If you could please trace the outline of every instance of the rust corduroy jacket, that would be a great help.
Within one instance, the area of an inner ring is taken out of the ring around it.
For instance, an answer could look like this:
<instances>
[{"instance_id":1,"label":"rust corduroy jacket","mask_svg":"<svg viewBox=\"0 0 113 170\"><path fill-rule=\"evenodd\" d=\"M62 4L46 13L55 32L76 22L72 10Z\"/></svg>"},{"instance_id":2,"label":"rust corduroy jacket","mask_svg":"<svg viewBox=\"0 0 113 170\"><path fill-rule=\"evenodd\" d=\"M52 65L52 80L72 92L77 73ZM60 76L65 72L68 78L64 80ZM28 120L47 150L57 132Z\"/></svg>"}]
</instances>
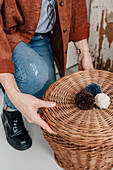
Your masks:
<instances>
[{"instance_id":1,"label":"rust corduroy jacket","mask_svg":"<svg viewBox=\"0 0 113 170\"><path fill-rule=\"evenodd\" d=\"M38 22L40 17L41 7L42 0L0 0L0 73L13 73L14 75L14 65L11 59L12 55L12 53L15 47L20 41L24 41L26 44L29 43L33 36L37 27ZM89 24L87 20L87 15L86 0L57 0L57 20L53 30L53 34L51 35L50 36L52 49L54 57L54 59L58 68L60 75L63 76L65 72L66 63L66 59L68 46L68 42L70 41L74 41L74 42L87 38L89 35Z\"/></svg>"}]
</instances>

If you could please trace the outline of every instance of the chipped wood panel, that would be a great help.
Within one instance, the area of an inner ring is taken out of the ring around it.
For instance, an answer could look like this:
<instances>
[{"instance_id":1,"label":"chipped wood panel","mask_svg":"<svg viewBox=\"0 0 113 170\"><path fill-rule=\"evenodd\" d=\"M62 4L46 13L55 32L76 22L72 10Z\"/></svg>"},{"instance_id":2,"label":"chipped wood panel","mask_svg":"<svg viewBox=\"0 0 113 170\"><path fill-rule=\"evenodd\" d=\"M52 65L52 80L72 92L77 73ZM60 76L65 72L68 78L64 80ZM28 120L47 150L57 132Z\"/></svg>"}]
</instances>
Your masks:
<instances>
[{"instance_id":1,"label":"chipped wood panel","mask_svg":"<svg viewBox=\"0 0 113 170\"><path fill-rule=\"evenodd\" d=\"M94 57L94 64L95 68L100 69L107 70L113 72L113 0L108 0L110 1L104 0L101 1L97 0L91 0L91 4L90 21L91 24L90 31L89 45L92 57Z\"/></svg>"}]
</instances>

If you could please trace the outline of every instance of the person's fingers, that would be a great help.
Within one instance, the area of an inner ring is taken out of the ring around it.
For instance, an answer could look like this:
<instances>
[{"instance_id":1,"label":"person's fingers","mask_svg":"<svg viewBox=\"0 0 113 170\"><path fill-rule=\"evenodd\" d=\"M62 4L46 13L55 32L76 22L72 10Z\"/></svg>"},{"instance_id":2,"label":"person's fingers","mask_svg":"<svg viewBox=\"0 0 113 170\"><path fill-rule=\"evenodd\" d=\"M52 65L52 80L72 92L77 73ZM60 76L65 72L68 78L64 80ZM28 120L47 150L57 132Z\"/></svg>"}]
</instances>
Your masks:
<instances>
[{"instance_id":1,"label":"person's fingers","mask_svg":"<svg viewBox=\"0 0 113 170\"><path fill-rule=\"evenodd\" d=\"M82 60L82 58L79 54L78 59L78 64L81 64Z\"/></svg>"},{"instance_id":2,"label":"person's fingers","mask_svg":"<svg viewBox=\"0 0 113 170\"><path fill-rule=\"evenodd\" d=\"M87 67L88 70L93 70L94 68L92 63L88 65L90 66Z\"/></svg>"},{"instance_id":3,"label":"person's fingers","mask_svg":"<svg viewBox=\"0 0 113 170\"><path fill-rule=\"evenodd\" d=\"M83 70L82 63L82 57L80 56L78 56L78 70L81 71Z\"/></svg>"},{"instance_id":4,"label":"person's fingers","mask_svg":"<svg viewBox=\"0 0 113 170\"><path fill-rule=\"evenodd\" d=\"M57 105L55 104L57 103L48 101L40 100L39 99L35 102L37 103L37 107L38 105L40 109L41 108L46 107L44 108L54 107Z\"/></svg>"},{"instance_id":5,"label":"person's fingers","mask_svg":"<svg viewBox=\"0 0 113 170\"><path fill-rule=\"evenodd\" d=\"M83 70L93 70L94 68L92 62L92 60L84 60L83 58L82 65Z\"/></svg>"},{"instance_id":6,"label":"person's fingers","mask_svg":"<svg viewBox=\"0 0 113 170\"><path fill-rule=\"evenodd\" d=\"M38 124L39 125L44 129L48 131L48 132L54 134L58 134L52 130L46 122L42 119L40 114L37 114L37 118L36 118L34 123Z\"/></svg>"},{"instance_id":7,"label":"person's fingers","mask_svg":"<svg viewBox=\"0 0 113 170\"><path fill-rule=\"evenodd\" d=\"M83 70L81 65L79 65L78 68L79 71L82 71Z\"/></svg>"},{"instance_id":8,"label":"person's fingers","mask_svg":"<svg viewBox=\"0 0 113 170\"><path fill-rule=\"evenodd\" d=\"M92 63L91 70L95 69L94 68L93 64Z\"/></svg>"},{"instance_id":9,"label":"person's fingers","mask_svg":"<svg viewBox=\"0 0 113 170\"><path fill-rule=\"evenodd\" d=\"M88 66L83 66L81 70L92 70L92 67Z\"/></svg>"},{"instance_id":10,"label":"person's fingers","mask_svg":"<svg viewBox=\"0 0 113 170\"><path fill-rule=\"evenodd\" d=\"M79 66L79 71L82 71L83 69L82 63L80 63Z\"/></svg>"},{"instance_id":11,"label":"person's fingers","mask_svg":"<svg viewBox=\"0 0 113 170\"><path fill-rule=\"evenodd\" d=\"M29 123L33 123L38 125L42 127L42 128L46 130L50 133L57 134L57 133L52 130L49 126L42 118L40 112L38 115L37 112L35 109L32 109L32 114L29 114L31 115L27 117L26 115L26 118Z\"/></svg>"}]
</instances>

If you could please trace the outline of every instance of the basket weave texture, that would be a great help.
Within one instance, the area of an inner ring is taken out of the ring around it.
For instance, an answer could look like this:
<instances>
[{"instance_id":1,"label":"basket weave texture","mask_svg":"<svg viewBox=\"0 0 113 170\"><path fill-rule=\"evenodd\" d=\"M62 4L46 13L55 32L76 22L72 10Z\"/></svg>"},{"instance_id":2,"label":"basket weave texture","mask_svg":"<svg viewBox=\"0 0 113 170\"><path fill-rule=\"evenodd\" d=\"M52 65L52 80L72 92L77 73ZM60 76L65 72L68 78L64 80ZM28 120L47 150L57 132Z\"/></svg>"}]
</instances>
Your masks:
<instances>
[{"instance_id":1,"label":"basket weave texture","mask_svg":"<svg viewBox=\"0 0 113 170\"><path fill-rule=\"evenodd\" d=\"M57 134L58 135L48 133L46 130L42 129L43 134L45 138L53 150L55 154L55 159L62 168L66 170L84 170L88 169L93 170L110 170L113 166L113 73L105 71L95 70L86 71L82 71L70 74L58 80L50 86L44 94L43 99L47 101L52 101L56 102L56 106L53 108L46 108L42 109L42 117ZM81 110L76 106L75 99L76 94L81 90L91 83L96 83L100 85L103 93L105 93L110 97L111 103L108 109L99 109L95 107L90 110Z\"/></svg>"}]
</instances>

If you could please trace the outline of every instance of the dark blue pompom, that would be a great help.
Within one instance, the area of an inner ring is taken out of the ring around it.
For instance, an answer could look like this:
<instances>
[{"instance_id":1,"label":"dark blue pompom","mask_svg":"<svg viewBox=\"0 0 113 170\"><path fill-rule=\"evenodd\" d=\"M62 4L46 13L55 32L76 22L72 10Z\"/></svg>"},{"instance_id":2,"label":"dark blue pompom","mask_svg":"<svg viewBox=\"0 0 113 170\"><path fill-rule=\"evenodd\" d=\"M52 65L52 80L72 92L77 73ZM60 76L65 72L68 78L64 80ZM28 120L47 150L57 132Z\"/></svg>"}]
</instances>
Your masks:
<instances>
[{"instance_id":1,"label":"dark blue pompom","mask_svg":"<svg viewBox=\"0 0 113 170\"><path fill-rule=\"evenodd\" d=\"M98 84L94 83L91 84L85 87L85 90L89 92L95 97L98 93L102 93L102 89L101 88Z\"/></svg>"}]
</instances>

